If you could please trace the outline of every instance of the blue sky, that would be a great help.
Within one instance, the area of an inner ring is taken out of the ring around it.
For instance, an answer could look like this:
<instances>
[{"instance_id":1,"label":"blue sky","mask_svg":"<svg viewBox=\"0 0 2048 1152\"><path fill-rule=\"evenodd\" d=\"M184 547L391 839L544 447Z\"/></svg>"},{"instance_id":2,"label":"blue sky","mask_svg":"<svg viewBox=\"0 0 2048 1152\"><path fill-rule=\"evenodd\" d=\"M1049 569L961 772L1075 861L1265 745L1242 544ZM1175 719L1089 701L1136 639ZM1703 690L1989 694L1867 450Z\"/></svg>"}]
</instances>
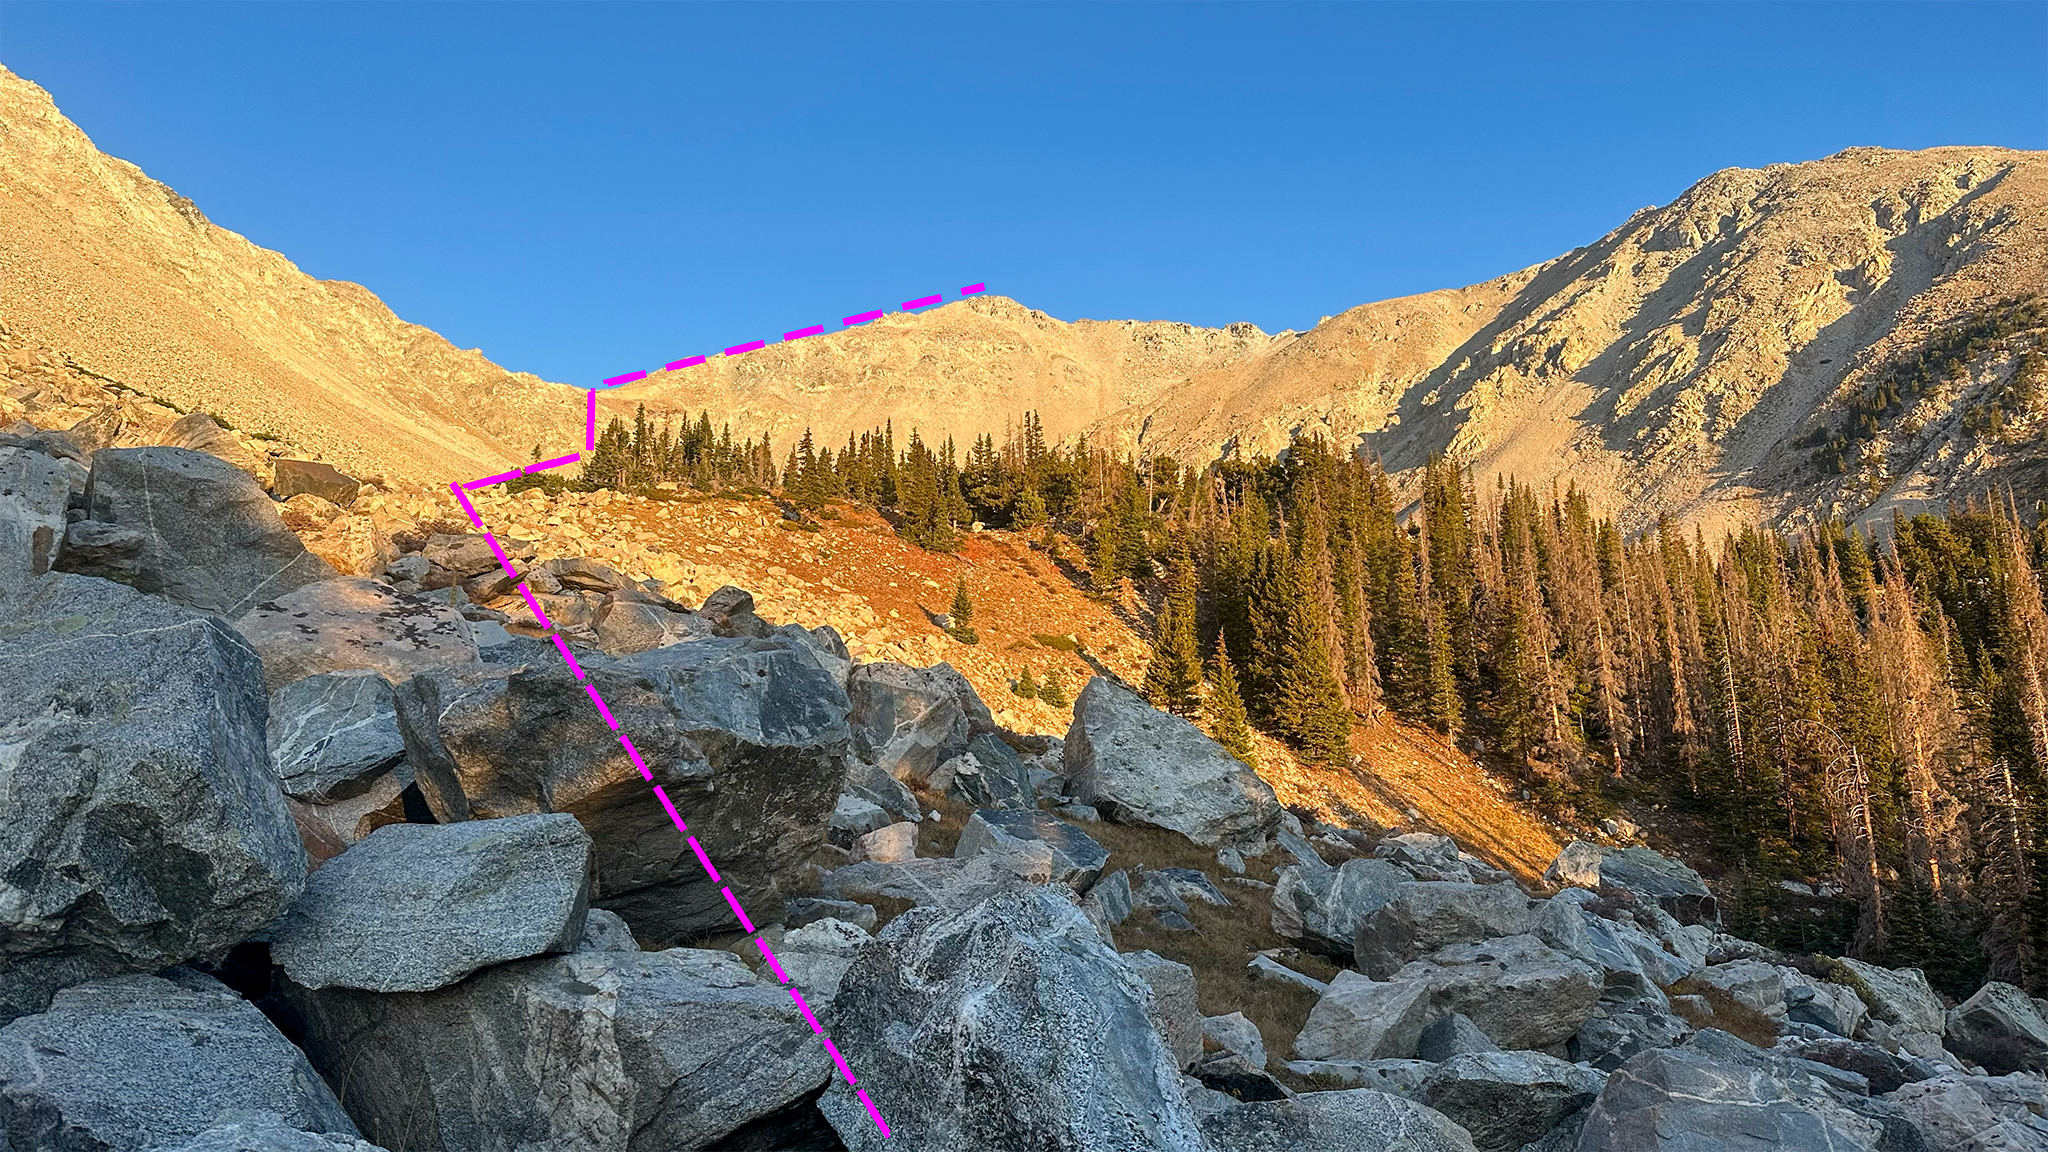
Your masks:
<instances>
[{"instance_id":1,"label":"blue sky","mask_svg":"<svg viewBox=\"0 0 2048 1152\"><path fill-rule=\"evenodd\" d=\"M214 220L288 256L313 276L362 282L398 312L510 367L580 384L977 281L1058 317L1167 319L1301 329L1357 303L1488 279L1584 244L1718 168L1813 159L1852 145L2048 147L2048 4L1136 5L56 4L11 0L0 6L0 62L44 86L97 144L191 197Z\"/></svg>"}]
</instances>

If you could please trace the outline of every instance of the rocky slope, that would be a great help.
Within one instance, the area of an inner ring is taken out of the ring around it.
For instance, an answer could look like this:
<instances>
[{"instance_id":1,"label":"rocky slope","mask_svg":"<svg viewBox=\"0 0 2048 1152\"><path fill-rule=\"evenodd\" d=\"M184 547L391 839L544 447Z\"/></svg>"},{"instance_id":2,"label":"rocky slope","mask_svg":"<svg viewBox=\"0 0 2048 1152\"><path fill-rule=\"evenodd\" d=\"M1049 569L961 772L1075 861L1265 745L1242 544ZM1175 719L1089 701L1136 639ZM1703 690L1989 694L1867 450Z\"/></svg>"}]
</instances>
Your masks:
<instances>
[{"instance_id":1,"label":"rocky slope","mask_svg":"<svg viewBox=\"0 0 2048 1152\"><path fill-rule=\"evenodd\" d=\"M770 622L733 586L686 606L663 583L508 538L384 528L355 481L277 463L271 492L227 459L178 447L96 448L19 423L0 437L0 1058L0 1138L8 1146L204 1152L543 1149L933 1149L1027 1147L1090 1152L1661 1152L1753 1148L1918 1152L2048 1147L2048 1005L1998 982L1951 1006L1916 971L1776 952L1722 932L1714 890L1678 860L1589 833L1523 881L1448 837L1296 806L1186 721L1154 710L1111 674L1089 679L1059 737L1012 729L952 666L855 659L833 627ZM373 575L351 575L306 549L291 520L325 549L342 519L358 520ZM512 587L529 616L490 609Z\"/></svg>"}]
</instances>

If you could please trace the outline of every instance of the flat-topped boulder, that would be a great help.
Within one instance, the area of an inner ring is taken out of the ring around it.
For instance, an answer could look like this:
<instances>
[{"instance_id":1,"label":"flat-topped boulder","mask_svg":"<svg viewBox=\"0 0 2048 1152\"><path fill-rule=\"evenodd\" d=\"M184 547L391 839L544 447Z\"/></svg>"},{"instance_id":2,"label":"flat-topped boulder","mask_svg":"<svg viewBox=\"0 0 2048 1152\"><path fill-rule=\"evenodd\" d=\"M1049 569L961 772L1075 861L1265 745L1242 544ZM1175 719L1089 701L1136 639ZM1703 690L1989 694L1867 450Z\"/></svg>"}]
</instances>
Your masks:
<instances>
[{"instance_id":1,"label":"flat-topped boulder","mask_svg":"<svg viewBox=\"0 0 2048 1152\"><path fill-rule=\"evenodd\" d=\"M1260 845L1279 824L1281 809L1271 788L1248 767L1184 719L1155 709L1131 690L1099 676L1090 680L1075 703L1074 720L1064 741L1063 758L1070 794L1111 820L1170 829L1207 848Z\"/></svg>"},{"instance_id":2,"label":"flat-topped boulder","mask_svg":"<svg viewBox=\"0 0 2048 1152\"><path fill-rule=\"evenodd\" d=\"M1545 872L1545 879L1558 884L1582 887L1609 894L1620 891L1629 893L1639 900L1657 905L1684 925L1719 923L1718 903L1699 874L1684 864L1644 847L1611 848L1576 840L1567 845Z\"/></svg>"},{"instance_id":3,"label":"flat-topped boulder","mask_svg":"<svg viewBox=\"0 0 2048 1152\"><path fill-rule=\"evenodd\" d=\"M454 607L398 592L379 580L343 576L258 602L234 624L262 656L267 685L273 690L309 676L358 668L375 670L394 683L433 668L471 663L479 658L472 627Z\"/></svg>"},{"instance_id":4,"label":"flat-topped boulder","mask_svg":"<svg viewBox=\"0 0 2048 1152\"><path fill-rule=\"evenodd\" d=\"M956 845L955 857L963 859L985 852L1012 853L1043 851L1049 858L1049 877L1084 892L1101 876L1110 853L1080 829L1045 812L1003 809L981 810L971 815Z\"/></svg>"}]
</instances>

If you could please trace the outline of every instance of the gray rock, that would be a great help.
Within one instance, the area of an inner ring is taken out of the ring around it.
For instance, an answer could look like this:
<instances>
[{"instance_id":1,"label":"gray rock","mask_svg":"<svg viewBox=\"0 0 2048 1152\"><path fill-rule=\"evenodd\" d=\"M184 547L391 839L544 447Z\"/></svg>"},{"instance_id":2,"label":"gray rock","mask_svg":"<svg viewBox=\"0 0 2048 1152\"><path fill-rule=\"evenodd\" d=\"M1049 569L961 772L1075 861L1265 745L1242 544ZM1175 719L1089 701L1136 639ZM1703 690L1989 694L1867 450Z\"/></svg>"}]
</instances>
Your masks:
<instances>
[{"instance_id":1,"label":"gray rock","mask_svg":"<svg viewBox=\"0 0 2048 1152\"><path fill-rule=\"evenodd\" d=\"M1379 907L1405 885L1413 882L1413 877L1390 861L1374 859L1355 859L1333 869L1290 865L1278 869L1272 901L1271 925L1277 936L1302 942L1303 946L1344 963L1351 961L1355 929L1366 914Z\"/></svg>"},{"instance_id":2,"label":"gray rock","mask_svg":"<svg viewBox=\"0 0 2048 1152\"><path fill-rule=\"evenodd\" d=\"M207 454L220 459L251 476L260 483L268 483L272 477L272 468L268 456L258 453L206 413L195 412L177 419L162 433L161 440L165 446ZM101 437L96 445L103 448L108 441Z\"/></svg>"},{"instance_id":3,"label":"gray rock","mask_svg":"<svg viewBox=\"0 0 2048 1152\"><path fill-rule=\"evenodd\" d=\"M1146 1014L1172 1054L1178 1069L1192 1068L1201 1058L1206 1025L1199 1008L1196 983L1192 968L1146 950L1122 954L1122 962L1149 986L1152 995Z\"/></svg>"},{"instance_id":4,"label":"gray rock","mask_svg":"<svg viewBox=\"0 0 2048 1152\"><path fill-rule=\"evenodd\" d=\"M443 588L495 571L503 575L500 563L486 536L479 534L434 534L428 538L420 553L430 567L421 581L429 589ZM530 560L536 554L531 544L503 537L498 543L509 561Z\"/></svg>"},{"instance_id":5,"label":"gray rock","mask_svg":"<svg viewBox=\"0 0 2048 1152\"><path fill-rule=\"evenodd\" d=\"M476 661L479 652L470 626L455 609L397 592L379 581L355 576L324 581L263 601L234 623L262 657L267 684L273 690L309 676L359 668L373 669L395 683L422 671Z\"/></svg>"},{"instance_id":6,"label":"gray rock","mask_svg":"<svg viewBox=\"0 0 2048 1152\"><path fill-rule=\"evenodd\" d=\"M581 557L563 557L547 561L544 566L561 587L577 591L588 591L602 594L614 592L628 587L629 582L625 576L609 566Z\"/></svg>"},{"instance_id":7,"label":"gray rock","mask_svg":"<svg viewBox=\"0 0 2048 1152\"><path fill-rule=\"evenodd\" d=\"M1374 848L1375 857L1389 860L1418 880L1433 881L1471 882L1472 876L1455 842L1451 838L1437 834L1417 832L1383 837Z\"/></svg>"},{"instance_id":8,"label":"gray rock","mask_svg":"<svg viewBox=\"0 0 2048 1152\"><path fill-rule=\"evenodd\" d=\"M713 634L711 627L697 615L611 595L599 604L593 616L592 628L599 646L609 654L617 656L629 655Z\"/></svg>"},{"instance_id":9,"label":"gray rock","mask_svg":"<svg viewBox=\"0 0 2048 1152\"><path fill-rule=\"evenodd\" d=\"M547 953L571 951L581 938L590 895L590 838L571 815L551 813L442 825L398 824L384 826L313 874L303 894L271 931L272 955L298 985L309 988L343 987L376 991L428 991L451 984L485 966Z\"/></svg>"},{"instance_id":10,"label":"gray rock","mask_svg":"<svg viewBox=\"0 0 2048 1152\"><path fill-rule=\"evenodd\" d=\"M1437 1018L1424 1027L1419 1036L1416 1055L1418 1059L1433 1062L1441 1062L1460 1055L1501 1051L1499 1046L1463 1013L1453 1012Z\"/></svg>"},{"instance_id":11,"label":"gray rock","mask_svg":"<svg viewBox=\"0 0 2048 1152\"><path fill-rule=\"evenodd\" d=\"M302 493L312 494L343 508L349 507L357 497L361 487L360 482L325 463L276 457L272 462L273 476L272 491L280 501Z\"/></svg>"},{"instance_id":12,"label":"gray rock","mask_svg":"<svg viewBox=\"0 0 2048 1152\"><path fill-rule=\"evenodd\" d=\"M623 919L614 913L601 909L588 909L584 920L583 931L573 951L626 952L640 951L639 945Z\"/></svg>"},{"instance_id":13,"label":"gray rock","mask_svg":"<svg viewBox=\"0 0 2048 1152\"><path fill-rule=\"evenodd\" d=\"M1540 1053L1496 1051L1456 1055L1439 1064L1421 1090L1425 1102L1467 1129L1480 1152L1511 1152L1530 1142L1535 1141L1593 1102L1604 1085L1606 1075Z\"/></svg>"},{"instance_id":14,"label":"gray rock","mask_svg":"<svg viewBox=\"0 0 2048 1152\"><path fill-rule=\"evenodd\" d=\"M1901 1087L1890 1098L1928 1147L1946 1152L2048 1152L2048 1122L2043 1122L2043 1091L2038 1077L2017 1073L1997 1078L1951 1074Z\"/></svg>"},{"instance_id":15,"label":"gray rock","mask_svg":"<svg viewBox=\"0 0 2048 1152\"><path fill-rule=\"evenodd\" d=\"M1078 829L1044 812L1032 810L981 810L971 815L956 845L955 858L965 859L984 852L1014 853L1041 852L1049 858L1049 877L1084 892L1101 876L1110 852Z\"/></svg>"},{"instance_id":16,"label":"gray rock","mask_svg":"<svg viewBox=\"0 0 2048 1152\"><path fill-rule=\"evenodd\" d=\"M422 792L438 819L447 822L557 810L575 815L593 837L598 878L596 903L623 915L642 938L667 945L734 924L722 887L729 886L755 922L774 922L824 835L843 780L847 741L846 698L811 658L780 640L706 639L623 658L578 657L584 673L662 792L658 797L570 670L557 658L532 668L511 664L476 664L416 676L397 689L399 721ZM722 878L714 882L660 801L665 795Z\"/></svg>"},{"instance_id":17,"label":"gray rock","mask_svg":"<svg viewBox=\"0 0 2048 1152\"><path fill-rule=\"evenodd\" d=\"M1512 885L1478 885L1454 882L1414 882L1398 887L1384 903L1362 916L1354 929L1353 954L1359 970L1383 980L1407 963L1449 945L1530 933L1535 928L1541 906Z\"/></svg>"},{"instance_id":18,"label":"gray rock","mask_svg":"<svg viewBox=\"0 0 2048 1152\"><path fill-rule=\"evenodd\" d=\"M1774 1051L1786 1053L1796 1058L1830 1066L1862 1076L1871 1094L1889 1093L1906 1084L1933 1078L1941 1073L1932 1061L1906 1054L1894 1054L1877 1045L1836 1036L1818 1039L1782 1040Z\"/></svg>"},{"instance_id":19,"label":"gray rock","mask_svg":"<svg viewBox=\"0 0 2048 1152\"><path fill-rule=\"evenodd\" d=\"M229 1111L203 1132L189 1140L174 1141L172 1145L160 1145L149 1152L387 1152L355 1136L339 1133L317 1134L303 1131L288 1124L274 1112L257 1109Z\"/></svg>"},{"instance_id":20,"label":"gray rock","mask_svg":"<svg viewBox=\"0 0 2048 1152\"><path fill-rule=\"evenodd\" d=\"M784 974L803 990L814 1007L831 1003L848 968L860 951L872 938L866 930L857 924L826 917L785 933L773 952Z\"/></svg>"},{"instance_id":21,"label":"gray rock","mask_svg":"<svg viewBox=\"0 0 2048 1152\"><path fill-rule=\"evenodd\" d=\"M162 975L125 975L59 990L45 1012L19 1018L0 1030L0 1134L18 1149L141 1149L178 1145L209 1130L222 1115L242 1111L267 1112L288 1128L355 1137L355 1125L303 1055L254 1006L211 978L175 967Z\"/></svg>"},{"instance_id":22,"label":"gray rock","mask_svg":"<svg viewBox=\"0 0 2048 1152\"><path fill-rule=\"evenodd\" d=\"M671 948L660 952L586 951L491 966L454 985L431 992L383 994L335 988L314 991L281 980L278 995L312 1059L370 1138L395 1149L477 1152L518 1147L624 1152L646 1148L700 1148L816 1093L833 1067L790 994L725 952Z\"/></svg>"},{"instance_id":23,"label":"gray rock","mask_svg":"<svg viewBox=\"0 0 2048 1152\"><path fill-rule=\"evenodd\" d=\"M851 901L809 897L795 897L787 902L783 923L788 929L795 929L816 921L829 918L853 924L871 933L877 925L877 912L872 906Z\"/></svg>"},{"instance_id":24,"label":"gray rock","mask_svg":"<svg viewBox=\"0 0 2048 1152\"><path fill-rule=\"evenodd\" d=\"M1810 978L1793 968L1780 966L1778 970L1782 983L1787 1022L1812 1024L1841 1037L1853 1037L1862 1032L1869 1017L1868 1008L1856 992L1847 986Z\"/></svg>"},{"instance_id":25,"label":"gray rock","mask_svg":"<svg viewBox=\"0 0 2048 1152\"><path fill-rule=\"evenodd\" d=\"M271 761L286 795L315 804L328 804L360 795L404 757L404 744L398 729L390 684L376 671L360 669L308 677L281 687L269 696L268 743Z\"/></svg>"},{"instance_id":26,"label":"gray rock","mask_svg":"<svg viewBox=\"0 0 2048 1152\"><path fill-rule=\"evenodd\" d=\"M1243 1152L1353 1152L1370 1148L1373 1152L1471 1152L1475 1146L1466 1131L1444 1115L1409 1100L1367 1088L1305 1093L1291 1099L1240 1104L1203 1119L1201 1129L1216 1148Z\"/></svg>"},{"instance_id":27,"label":"gray rock","mask_svg":"<svg viewBox=\"0 0 2048 1152\"><path fill-rule=\"evenodd\" d=\"M1382 982L1348 969L1338 972L1298 1033L1293 1046L1297 1056L1310 1061L1364 1061L1415 1057L1421 1032L1431 1017L1431 983L1424 978Z\"/></svg>"},{"instance_id":28,"label":"gray rock","mask_svg":"<svg viewBox=\"0 0 2048 1152\"><path fill-rule=\"evenodd\" d=\"M1744 1149L1905 1149L1892 1128L1904 1129L1904 1122L1883 1118L1889 1108L1877 1101L1859 1101L1861 1111L1823 1082L1782 1061L1774 1063L1732 1037L1710 1030L1697 1034L1686 1047L1641 1052L1612 1073L1587 1115L1579 1146L1580 1152L1737 1152Z\"/></svg>"},{"instance_id":29,"label":"gray rock","mask_svg":"<svg viewBox=\"0 0 2048 1152\"><path fill-rule=\"evenodd\" d=\"M824 885L826 894L835 898L865 901L881 899L906 900L914 905L958 910L970 907L1000 893L1043 884L1049 880L1049 859L1041 856L1035 860L1009 854L984 854L964 860L950 858L914 859L890 863L862 861L829 872Z\"/></svg>"},{"instance_id":30,"label":"gray rock","mask_svg":"<svg viewBox=\"0 0 2048 1152\"><path fill-rule=\"evenodd\" d=\"M982 808L1031 809L1035 803L1035 794L1029 771L1014 751L993 732L975 736L965 751L943 763L931 778L931 787L966 803Z\"/></svg>"},{"instance_id":31,"label":"gray rock","mask_svg":"<svg viewBox=\"0 0 2048 1152\"><path fill-rule=\"evenodd\" d=\"M843 794L838 799L828 823L827 835L830 842L850 851L860 838L897 822L890 813L872 802L853 794Z\"/></svg>"},{"instance_id":32,"label":"gray rock","mask_svg":"<svg viewBox=\"0 0 2048 1152\"><path fill-rule=\"evenodd\" d=\"M1783 982L1776 967L1757 961L1745 960L1709 966L1693 974L1693 979L1719 989L1737 1002L1773 1019L1782 1020L1786 1014Z\"/></svg>"},{"instance_id":33,"label":"gray rock","mask_svg":"<svg viewBox=\"0 0 2048 1152\"><path fill-rule=\"evenodd\" d=\"M915 859L920 825L906 821L893 824L858 837L851 850L854 859L882 863L897 863Z\"/></svg>"},{"instance_id":34,"label":"gray rock","mask_svg":"<svg viewBox=\"0 0 2048 1152\"><path fill-rule=\"evenodd\" d=\"M1840 962L1854 972L1868 992L1869 1007L1873 1017L1902 1031L1941 1034L1946 1026L1946 1009L1919 969L1888 969L1844 956Z\"/></svg>"},{"instance_id":35,"label":"gray rock","mask_svg":"<svg viewBox=\"0 0 2048 1152\"><path fill-rule=\"evenodd\" d=\"M1976 991L1970 998L1947 1014L1944 1044L1947 1049L1977 1063L1995 1075L2048 1069L2048 1022L2044 1022L2038 1003L2019 989L2007 983L1992 980Z\"/></svg>"},{"instance_id":36,"label":"gray rock","mask_svg":"<svg viewBox=\"0 0 2048 1152\"><path fill-rule=\"evenodd\" d=\"M1247 969L1255 980L1279 984L1312 992L1319 996L1328 991L1329 984L1297 971L1281 963L1266 953L1256 954L1248 963Z\"/></svg>"},{"instance_id":37,"label":"gray rock","mask_svg":"<svg viewBox=\"0 0 2048 1152\"><path fill-rule=\"evenodd\" d=\"M50 571L64 548L70 487L63 461L18 447L0 447L0 598L26 588L30 579Z\"/></svg>"},{"instance_id":38,"label":"gray rock","mask_svg":"<svg viewBox=\"0 0 2048 1152\"><path fill-rule=\"evenodd\" d=\"M141 534L141 544L132 559L115 568L88 571L80 554L60 557L61 567L91 575L105 575L187 606L216 612L233 619L256 604L337 575L327 562L307 552L297 535L284 525L275 504L251 476L215 456L182 448L107 449L94 454L87 495L87 519Z\"/></svg>"},{"instance_id":39,"label":"gray rock","mask_svg":"<svg viewBox=\"0 0 2048 1152\"><path fill-rule=\"evenodd\" d=\"M1626 890L1640 900L1655 904L1684 924L1718 924L1718 905L1702 879L1690 867L1643 847L1609 848L1575 840L1562 851L1545 873L1545 878L1555 883L1572 885L1606 893Z\"/></svg>"},{"instance_id":40,"label":"gray rock","mask_svg":"<svg viewBox=\"0 0 2048 1152\"><path fill-rule=\"evenodd\" d=\"M1201 1034L1204 1039L1215 1044L1222 1051L1239 1055L1256 1068L1263 1069L1268 1065L1267 1053L1259 1028L1240 1012L1233 1012L1226 1015L1204 1017L1201 1021Z\"/></svg>"},{"instance_id":41,"label":"gray rock","mask_svg":"<svg viewBox=\"0 0 2048 1152\"><path fill-rule=\"evenodd\" d=\"M877 805L896 819L916 821L922 818L924 809L912 790L880 767L858 760L851 760L847 767L845 788L847 793Z\"/></svg>"},{"instance_id":42,"label":"gray rock","mask_svg":"<svg viewBox=\"0 0 2048 1152\"><path fill-rule=\"evenodd\" d=\"M884 662L860 665L850 673L847 685L855 750L862 758L903 781L925 784L941 764L966 751L974 736L994 730L994 722L974 691L946 664L924 669Z\"/></svg>"},{"instance_id":43,"label":"gray rock","mask_svg":"<svg viewBox=\"0 0 2048 1152\"><path fill-rule=\"evenodd\" d=\"M894 1134L886 1143L849 1085L835 1079L818 1105L852 1152L904 1149L1030 1148L1056 1152L1095 1150L1182 1152L1203 1145L1181 1087L1174 1057L1147 1017L1148 985L1102 943L1086 917L1058 887L1041 887L997 896L966 910L911 909L890 922L848 971L834 1006L834 1038L846 1052L857 1053L861 1086L883 1109Z\"/></svg>"},{"instance_id":44,"label":"gray rock","mask_svg":"<svg viewBox=\"0 0 2048 1152\"><path fill-rule=\"evenodd\" d=\"M1421 1087L1436 1067L1434 1063L1418 1060L1389 1059L1365 1062L1294 1060L1284 1062L1284 1067L1293 1074L1308 1079L1321 1088L1341 1087L1346 1088L1365 1087L1410 1099L1419 1099Z\"/></svg>"},{"instance_id":45,"label":"gray rock","mask_svg":"<svg viewBox=\"0 0 2048 1152\"><path fill-rule=\"evenodd\" d=\"M1236 1106L1241 1101L1209 1087L1196 1077L1184 1074L1181 1078L1182 1088L1191 1110L1198 1122L1224 1109Z\"/></svg>"},{"instance_id":46,"label":"gray rock","mask_svg":"<svg viewBox=\"0 0 2048 1152\"><path fill-rule=\"evenodd\" d=\"M0 625L0 818L0 1021L42 1010L54 990L68 984L133 971L151 971L224 950L272 921L305 884L306 856L273 776L265 743L266 708L260 663L247 644L219 619L95 578L53 572L34 579Z\"/></svg>"},{"instance_id":47,"label":"gray rock","mask_svg":"<svg viewBox=\"0 0 2048 1152\"><path fill-rule=\"evenodd\" d=\"M1154 709L1134 693L1100 676L1086 684L1075 705L1075 719L1065 739L1063 760L1073 798L1096 807L1108 820L1160 827L1176 831L1207 848L1238 847L1261 851L1264 838L1278 826L1281 810L1271 788L1250 769L1185 720Z\"/></svg>"},{"instance_id":48,"label":"gray rock","mask_svg":"<svg viewBox=\"0 0 2048 1152\"><path fill-rule=\"evenodd\" d=\"M1293 1093L1244 1055L1230 1050L1207 1053L1189 1072L1204 1085L1241 1101L1279 1100L1290 1097Z\"/></svg>"},{"instance_id":49,"label":"gray rock","mask_svg":"<svg viewBox=\"0 0 2048 1152\"><path fill-rule=\"evenodd\" d=\"M1090 805L1080 804L1062 804L1053 809L1054 813L1064 819L1082 823L1095 823L1101 820L1100 811Z\"/></svg>"},{"instance_id":50,"label":"gray rock","mask_svg":"<svg viewBox=\"0 0 2048 1152\"><path fill-rule=\"evenodd\" d=\"M735 586L726 585L713 592L698 609L698 614L711 622L717 635L730 638L743 637L766 638L773 629L755 612L755 603L750 593Z\"/></svg>"},{"instance_id":51,"label":"gray rock","mask_svg":"<svg viewBox=\"0 0 2048 1152\"><path fill-rule=\"evenodd\" d=\"M1131 915L1134 905L1133 894L1128 874L1120 869L1103 877L1091 886L1084 901L1084 908L1091 904L1099 909L1103 918L1110 924L1120 925Z\"/></svg>"},{"instance_id":52,"label":"gray rock","mask_svg":"<svg viewBox=\"0 0 2048 1152\"><path fill-rule=\"evenodd\" d=\"M1135 891L1135 902L1141 905L1185 912L1185 901L1192 901L1212 906L1230 906L1231 902L1204 873L1194 869L1171 867L1141 870Z\"/></svg>"},{"instance_id":53,"label":"gray rock","mask_svg":"<svg viewBox=\"0 0 2048 1152\"><path fill-rule=\"evenodd\" d=\"M1567 1053L1573 1060L1587 1063L1601 1071L1612 1072L1640 1051L1676 1046L1694 1032L1692 1026L1680 1017L1646 1006L1637 1006L1605 1016L1595 1016L1585 1021L1570 1040Z\"/></svg>"}]
</instances>

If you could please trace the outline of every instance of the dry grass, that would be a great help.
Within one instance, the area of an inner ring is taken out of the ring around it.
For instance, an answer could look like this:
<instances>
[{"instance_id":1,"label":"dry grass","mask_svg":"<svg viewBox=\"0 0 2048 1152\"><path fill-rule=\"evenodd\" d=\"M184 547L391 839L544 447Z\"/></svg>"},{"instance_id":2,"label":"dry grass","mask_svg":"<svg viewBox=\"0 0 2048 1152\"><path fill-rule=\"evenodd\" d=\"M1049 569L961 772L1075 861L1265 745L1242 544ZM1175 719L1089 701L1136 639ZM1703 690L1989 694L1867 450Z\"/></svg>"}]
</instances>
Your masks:
<instances>
[{"instance_id":1,"label":"dry grass","mask_svg":"<svg viewBox=\"0 0 2048 1152\"><path fill-rule=\"evenodd\" d=\"M1777 1024L1768 1016L1738 1001L1722 989L1689 976L1672 984L1665 990L1671 997L1698 996L1705 998L1710 1010L1707 1014L1698 1012L1696 1006L1674 1000L1672 1011L1696 1028L1718 1028L1760 1048L1769 1048L1775 1044L1780 1034Z\"/></svg>"}]
</instances>

